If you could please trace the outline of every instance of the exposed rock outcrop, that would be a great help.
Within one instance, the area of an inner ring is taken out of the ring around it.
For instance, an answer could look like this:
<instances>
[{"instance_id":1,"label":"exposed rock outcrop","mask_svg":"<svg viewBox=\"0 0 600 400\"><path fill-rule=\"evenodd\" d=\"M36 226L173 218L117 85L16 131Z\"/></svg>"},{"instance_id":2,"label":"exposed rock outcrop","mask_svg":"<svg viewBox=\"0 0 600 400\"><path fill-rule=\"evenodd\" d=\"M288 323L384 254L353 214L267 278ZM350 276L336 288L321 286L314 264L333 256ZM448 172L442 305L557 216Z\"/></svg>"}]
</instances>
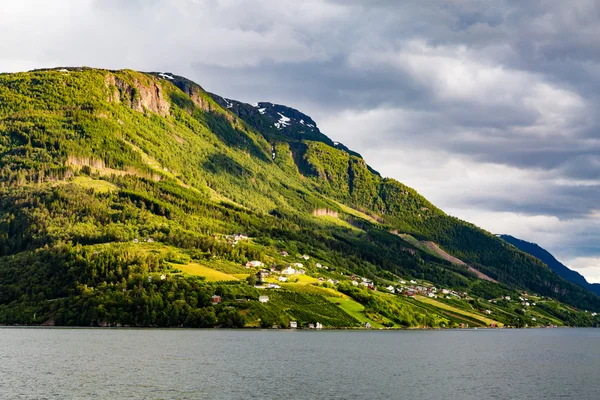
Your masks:
<instances>
[{"instance_id":1,"label":"exposed rock outcrop","mask_svg":"<svg viewBox=\"0 0 600 400\"><path fill-rule=\"evenodd\" d=\"M315 209L313 212L313 216L328 216L336 218L338 218L338 213L337 211L325 208L323 209Z\"/></svg>"},{"instance_id":2,"label":"exposed rock outcrop","mask_svg":"<svg viewBox=\"0 0 600 400\"><path fill-rule=\"evenodd\" d=\"M150 80L149 84L145 84L132 77L132 85L111 73L109 73L104 81L109 91L107 101L117 103L121 102L126 104L133 109L140 112L149 111L163 116L169 114L170 103L164 97L162 89L154 80Z\"/></svg>"}]
</instances>

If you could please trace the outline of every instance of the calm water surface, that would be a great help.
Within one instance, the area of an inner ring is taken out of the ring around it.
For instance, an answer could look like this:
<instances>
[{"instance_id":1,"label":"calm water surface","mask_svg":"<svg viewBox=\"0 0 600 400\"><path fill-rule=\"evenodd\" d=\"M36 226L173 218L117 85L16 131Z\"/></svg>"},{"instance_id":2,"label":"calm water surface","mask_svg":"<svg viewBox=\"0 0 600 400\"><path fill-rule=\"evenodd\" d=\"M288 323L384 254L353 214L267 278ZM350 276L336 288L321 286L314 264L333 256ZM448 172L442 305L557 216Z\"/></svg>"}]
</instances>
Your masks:
<instances>
[{"instance_id":1,"label":"calm water surface","mask_svg":"<svg viewBox=\"0 0 600 400\"><path fill-rule=\"evenodd\" d=\"M426 399L487 398L510 399L600 399L600 329L417 331L270 331L91 329L39 329L1 328L0 333L0 397L8 399L287 399Z\"/></svg>"}]
</instances>

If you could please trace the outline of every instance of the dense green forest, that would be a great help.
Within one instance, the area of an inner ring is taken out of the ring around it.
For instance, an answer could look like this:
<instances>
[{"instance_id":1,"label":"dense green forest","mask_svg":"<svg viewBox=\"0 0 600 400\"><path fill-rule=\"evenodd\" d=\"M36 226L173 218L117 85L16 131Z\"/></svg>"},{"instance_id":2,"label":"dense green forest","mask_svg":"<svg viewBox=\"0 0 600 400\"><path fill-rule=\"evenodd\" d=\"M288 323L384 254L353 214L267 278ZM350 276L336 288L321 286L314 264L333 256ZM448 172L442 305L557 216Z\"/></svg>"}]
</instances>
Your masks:
<instances>
[{"instance_id":1,"label":"dense green forest","mask_svg":"<svg viewBox=\"0 0 600 400\"><path fill-rule=\"evenodd\" d=\"M259 108L206 93L200 86L184 78L167 74L75 68L0 75L0 324L33 324L98 326L283 327L295 320L302 326L318 322L327 327L450 327L454 326L597 325L600 297L555 275L543 263L477 227L446 215L412 189L373 171L359 155L323 136L310 118L296 112L288 124L275 125L283 112L296 111L283 106L270 113ZM432 241L473 269L422 249L419 241ZM294 264L302 272L279 281L283 269ZM269 275L267 290L254 280L261 268ZM525 308L517 300L525 291L538 305ZM444 288L456 294L424 296L434 288ZM406 294L410 281L422 289L416 297ZM306 141L298 121L314 128ZM410 234L416 242L407 241L396 233ZM244 267L250 261L260 262L263 267ZM478 278L474 270L487 275L488 281Z\"/></svg>"}]
</instances>

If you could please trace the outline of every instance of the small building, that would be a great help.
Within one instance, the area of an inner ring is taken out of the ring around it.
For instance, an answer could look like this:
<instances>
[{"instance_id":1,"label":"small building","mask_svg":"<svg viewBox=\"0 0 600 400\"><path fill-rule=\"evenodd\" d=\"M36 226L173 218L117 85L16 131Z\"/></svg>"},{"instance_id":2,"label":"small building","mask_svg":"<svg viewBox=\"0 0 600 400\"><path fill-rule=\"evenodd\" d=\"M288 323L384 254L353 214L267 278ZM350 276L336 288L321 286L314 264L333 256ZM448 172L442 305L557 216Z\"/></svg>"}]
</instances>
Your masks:
<instances>
[{"instance_id":1,"label":"small building","mask_svg":"<svg viewBox=\"0 0 600 400\"><path fill-rule=\"evenodd\" d=\"M371 328L371 324L369 322L365 322L367 323L364 323L364 327L367 329L370 329Z\"/></svg>"},{"instance_id":2,"label":"small building","mask_svg":"<svg viewBox=\"0 0 600 400\"><path fill-rule=\"evenodd\" d=\"M279 254L284 257L290 256L288 255L290 254L286 251L281 251Z\"/></svg>"},{"instance_id":3,"label":"small building","mask_svg":"<svg viewBox=\"0 0 600 400\"><path fill-rule=\"evenodd\" d=\"M161 280L165 280L166 279L166 275L164 274L163 273L160 277Z\"/></svg>"},{"instance_id":4,"label":"small building","mask_svg":"<svg viewBox=\"0 0 600 400\"><path fill-rule=\"evenodd\" d=\"M484 312L485 314L490 315L492 314L492 311L488 309L487 308Z\"/></svg>"},{"instance_id":5,"label":"small building","mask_svg":"<svg viewBox=\"0 0 600 400\"><path fill-rule=\"evenodd\" d=\"M277 279L281 282L286 282L288 278L284 276L281 276Z\"/></svg>"},{"instance_id":6,"label":"small building","mask_svg":"<svg viewBox=\"0 0 600 400\"><path fill-rule=\"evenodd\" d=\"M313 323L309 323L308 325L308 329L315 329L315 325Z\"/></svg>"},{"instance_id":7,"label":"small building","mask_svg":"<svg viewBox=\"0 0 600 400\"><path fill-rule=\"evenodd\" d=\"M410 282L411 284L415 284L418 283L414 280L411 280Z\"/></svg>"},{"instance_id":8,"label":"small building","mask_svg":"<svg viewBox=\"0 0 600 400\"><path fill-rule=\"evenodd\" d=\"M217 304L221 303L221 296L217 295L213 295L211 298L211 301L213 305L217 305Z\"/></svg>"},{"instance_id":9,"label":"small building","mask_svg":"<svg viewBox=\"0 0 600 400\"><path fill-rule=\"evenodd\" d=\"M322 265L320 263L316 263L316 267L320 269L321 267L322 269Z\"/></svg>"},{"instance_id":10,"label":"small building","mask_svg":"<svg viewBox=\"0 0 600 400\"><path fill-rule=\"evenodd\" d=\"M300 257L301 258L308 261L310 258L308 255L305 254Z\"/></svg>"},{"instance_id":11,"label":"small building","mask_svg":"<svg viewBox=\"0 0 600 400\"><path fill-rule=\"evenodd\" d=\"M321 330L323 327L321 323L320 322L316 322L316 328L317 330Z\"/></svg>"},{"instance_id":12,"label":"small building","mask_svg":"<svg viewBox=\"0 0 600 400\"><path fill-rule=\"evenodd\" d=\"M260 261L250 261L246 263L246 267L263 267L264 265L265 264Z\"/></svg>"},{"instance_id":13,"label":"small building","mask_svg":"<svg viewBox=\"0 0 600 400\"><path fill-rule=\"evenodd\" d=\"M269 297L267 296L259 296L259 302L263 303L267 303L269 301Z\"/></svg>"},{"instance_id":14,"label":"small building","mask_svg":"<svg viewBox=\"0 0 600 400\"><path fill-rule=\"evenodd\" d=\"M283 269L281 273L284 275L292 275L296 273L296 270L293 268L289 266L287 268Z\"/></svg>"},{"instance_id":15,"label":"small building","mask_svg":"<svg viewBox=\"0 0 600 400\"><path fill-rule=\"evenodd\" d=\"M303 264L301 263L293 263L292 266L298 268L303 268Z\"/></svg>"},{"instance_id":16,"label":"small building","mask_svg":"<svg viewBox=\"0 0 600 400\"><path fill-rule=\"evenodd\" d=\"M395 289L394 287L390 285L391 286L386 287L386 289L392 293L395 293Z\"/></svg>"},{"instance_id":17,"label":"small building","mask_svg":"<svg viewBox=\"0 0 600 400\"><path fill-rule=\"evenodd\" d=\"M291 329L296 329L297 327L297 322L295 321L290 321L289 325Z\"/></svg>"},{"instance_id":18,"label":"small building","mask_svg":"<svg viewBox=\"0 0 600 400\"><path fill-rule=\"evenodd\" d=\"M352 285L357 286L360 284L356 281L352 281Z\"/></svg>"},{"instance_id":19,"label":"small building","mask_svg":"<svg viewBox=\"0 0 600 400\"><path fill-rule=\"evenodd\" d=\"M261 270L256 273L256 281L260 283L261 283L265 282L265 279L269 276L269 272L268 272L264 270Z\"/></svg>"},{"instance_id":20,"label":"small building","mask_svg":"<svg viewBox=\"0 0 600 400\"><path fill-rule=\"evenodd\" d=\"M511 297L509 296L505 296L504 299L508 301L512 300L511 299Z\"/></svg>"}]
</instances>

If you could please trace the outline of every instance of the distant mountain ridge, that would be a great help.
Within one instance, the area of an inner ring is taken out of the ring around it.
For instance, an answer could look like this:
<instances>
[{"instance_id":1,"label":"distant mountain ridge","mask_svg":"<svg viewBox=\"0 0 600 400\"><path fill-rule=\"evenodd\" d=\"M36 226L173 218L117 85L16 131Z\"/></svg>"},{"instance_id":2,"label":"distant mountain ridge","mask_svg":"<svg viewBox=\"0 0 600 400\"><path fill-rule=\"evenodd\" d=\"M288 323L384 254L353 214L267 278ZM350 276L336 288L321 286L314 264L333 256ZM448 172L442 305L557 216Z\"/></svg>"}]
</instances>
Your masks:
<instances>
[{"instance_id":1,"label":"distant mountain ridge","mask_svg":"<svg viewBox=\"0 0 600 400\"><path fill-rule=\"evenodd\" d=\"M592 283L587 282L586 278L577 272L570 269L559 261L549 252L537 244L522 240L509 235L501 234L499 237L521 250L537 258L546 264L549 268L560 276L569 281L587 289L600 296L600 284Z\"/></svg>"},{"instance_id":2,"label":"distant mountain ridge","mask_svg":"<svg viewBox=\"0 0 600 400\"><path fill-rule=\"evenodd\" d=\"M351 155L363 158L360 154L351 150L341 143L332 140L327 136L321 132L316 123L311 117L293 108L283 105L276 104L268 102L259 102L252 105L234 100L225 98L209 92L209 94L218 104L234 113L247 122L256 129L260 131L271 131L272 135L276 135L275 131L289 139L300 141L307 140L321 142L335 148L346 152Z\"/></svg>"}]
</instances>

